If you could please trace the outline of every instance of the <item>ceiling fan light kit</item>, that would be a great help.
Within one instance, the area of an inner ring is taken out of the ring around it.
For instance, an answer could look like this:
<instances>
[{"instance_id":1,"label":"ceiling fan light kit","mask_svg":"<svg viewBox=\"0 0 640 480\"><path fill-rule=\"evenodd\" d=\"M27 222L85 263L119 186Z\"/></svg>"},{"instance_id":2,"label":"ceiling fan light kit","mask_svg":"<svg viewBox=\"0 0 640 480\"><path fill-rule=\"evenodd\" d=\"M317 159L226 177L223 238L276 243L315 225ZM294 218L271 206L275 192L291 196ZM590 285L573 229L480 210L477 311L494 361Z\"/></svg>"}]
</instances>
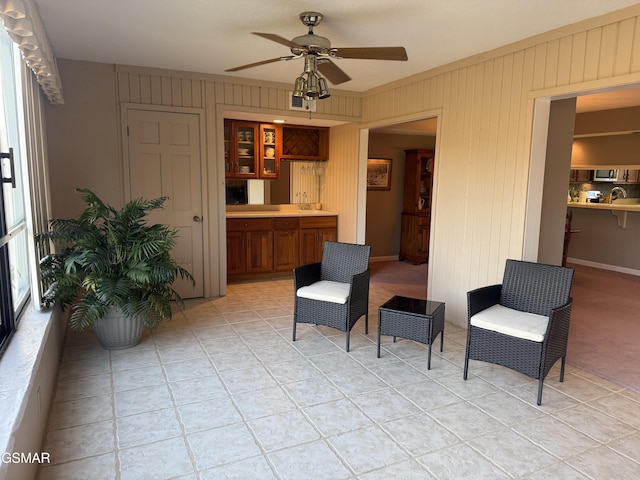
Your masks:
<instances>
[{"instance_id":1,"label":"ceiling fan light kit","mask_svg":"<svg viewBox=\"0 0 640 480\"><path fill-rule=\"evenodd\" d=\"M323 14L316 12L304 12L299 15L300 20L309 29L307 34L288 40L278 35L269 33L253 32L254 34L288 47L293 55L273 58L225 70L232 72L280 61L304 58L305 62L304 71L294 82L293 96L307 100L330 98L326 80L336 85L349 81L350 77L331 60L344 58L353 59L388 60L406 61L408 58L404 47L367 47L345 48L332 48L330 40L324 37L314 34L313 28L319 24L323 18Z\"/></svg>"}]
</instances>

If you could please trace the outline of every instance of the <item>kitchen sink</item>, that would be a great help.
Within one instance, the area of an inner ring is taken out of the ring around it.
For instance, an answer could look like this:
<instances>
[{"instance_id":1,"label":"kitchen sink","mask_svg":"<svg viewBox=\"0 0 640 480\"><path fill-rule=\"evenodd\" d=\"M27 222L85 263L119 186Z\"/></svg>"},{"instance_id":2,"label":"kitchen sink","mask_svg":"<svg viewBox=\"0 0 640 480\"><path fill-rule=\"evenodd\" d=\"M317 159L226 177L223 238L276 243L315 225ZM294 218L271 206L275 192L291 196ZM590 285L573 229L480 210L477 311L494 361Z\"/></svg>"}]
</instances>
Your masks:
<instances>
[{"instance_id":1,"label":"kitchen sink","mask_svg":"<svg viewBox=\"0 0 640 480\"><path fill-rule=\"evenodd\" d=\"M613 200L612 204L634 205L640 205L640 197L635 197L637 198L621 198Z\"/></svg>"}]
</instances>

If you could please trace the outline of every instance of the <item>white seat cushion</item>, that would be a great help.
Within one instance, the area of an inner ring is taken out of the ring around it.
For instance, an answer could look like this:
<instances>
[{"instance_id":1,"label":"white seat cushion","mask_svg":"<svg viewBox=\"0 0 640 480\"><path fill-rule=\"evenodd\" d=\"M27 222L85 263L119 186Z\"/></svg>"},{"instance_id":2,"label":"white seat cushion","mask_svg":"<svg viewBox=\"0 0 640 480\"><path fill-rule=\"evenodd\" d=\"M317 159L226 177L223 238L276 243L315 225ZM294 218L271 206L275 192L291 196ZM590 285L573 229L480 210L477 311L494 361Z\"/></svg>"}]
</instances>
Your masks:
<instances>
[{"instance_id":1,"label":"white seat cushion","mask_svg":"<svg viewBox=\"0 0 640 480\"><path fill-rule=\"evenodd\" d=\"M482 311L471 317L470 324L474 326L516 337L531 340L537 342L542 342L546 331L549 318L541 315L524 312L508 308L501 305L497 304Z\"/></svg>"},{"instance_id":2,"label":"white seat cushion","mask_svg":"<svg viewBox=\"0 0 640 480\"><path fill-rule=\"evenodd\" d=\"M350 289L350 284L332 281L320 281L308 286L302 287L297 290L296 295L299 297L322 301L341 304L345 304L348 300Z\"/></svg>"}]
</instances>

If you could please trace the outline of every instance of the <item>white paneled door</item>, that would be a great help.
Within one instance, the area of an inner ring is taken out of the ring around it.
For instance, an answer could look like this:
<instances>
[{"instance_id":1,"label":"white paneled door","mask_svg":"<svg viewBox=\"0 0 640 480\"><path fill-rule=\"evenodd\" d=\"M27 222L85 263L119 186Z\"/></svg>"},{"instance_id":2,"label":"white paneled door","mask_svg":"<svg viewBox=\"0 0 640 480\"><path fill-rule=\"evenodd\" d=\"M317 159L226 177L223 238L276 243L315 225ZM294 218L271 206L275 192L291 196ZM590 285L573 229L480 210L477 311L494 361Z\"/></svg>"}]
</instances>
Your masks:
<instances>
[{"instance_id":1,"label":"white paneled door","mask_svg":"<svg viewBox=\"0 0 640 480\"><path fill-rule=\"evenodd\" d=\"M200 135L199 116L194 114L138 110L130 109L127 114L128 130L130 194L132 199L143 197L149 199L165 196L168 198L163 209L153 212L149 221L169 225L179 231L179 238L173 254L178 263L192 274L196 282L195 290L187 281L178 279L173 286L183 298L203 297L203 238Z\"/></svg>"}]
</instances>

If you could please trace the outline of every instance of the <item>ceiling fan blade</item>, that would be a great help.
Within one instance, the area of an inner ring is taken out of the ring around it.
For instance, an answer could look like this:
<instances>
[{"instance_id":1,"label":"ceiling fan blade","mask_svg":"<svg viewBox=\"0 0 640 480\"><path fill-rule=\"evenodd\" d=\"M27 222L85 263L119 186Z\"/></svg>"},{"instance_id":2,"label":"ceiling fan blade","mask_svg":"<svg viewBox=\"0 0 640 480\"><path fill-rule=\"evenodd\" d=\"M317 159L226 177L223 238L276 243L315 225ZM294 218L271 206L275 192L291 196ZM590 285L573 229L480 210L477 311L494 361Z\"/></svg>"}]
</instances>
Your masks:
<instances>
[{"instance_id":1,"label":"ceiling fan blade","mask_svg":"<svg viewBox=\"0 0 640 480\"><path fill-rule=\"evenodd\" d=\"M404 47L356 47L354 48L339 48L331 49L335 51L335 56L340 58L361 59L386 60L391 60L404 61L408 60L408 56Z\"/></svg>"},{"instance_id":2,"label":"ceiling fan blade","mask_svg":"<svg viewBox=\"0 0 640 480\"><path fill-rule=\"evenodd\" d=\"M289 60L296 57L292 56L287 56L283 57L278 57L249 64L244 65L224 70L227 72L233 72L250 68L258 66L276 62L284 60Z\"/></svg>"},{"instance_id":3,"label":"ceiling fan blade","mask_svg":"<svg viewBox=\"0 0 640 480\"><path fill-rule=\"evenodd\" d=\"M324 58L319 60L317 67L321 74L325 76L332 84L337 85L352 80L349 76L334 63L328 59Z\"/></svg>"},{"instance_id":4,"label":"ceiling fan blade","mask_svg":"<svg viewBox=\"0 0 640 480\"><path fill-rule=\"evenodd\" d=\"M254 34L264 38L275 42L281 44L290 48L299 48L300 46L287 39L275 34L256 32L251 32Z\"/></svg>"}]
</instances>

